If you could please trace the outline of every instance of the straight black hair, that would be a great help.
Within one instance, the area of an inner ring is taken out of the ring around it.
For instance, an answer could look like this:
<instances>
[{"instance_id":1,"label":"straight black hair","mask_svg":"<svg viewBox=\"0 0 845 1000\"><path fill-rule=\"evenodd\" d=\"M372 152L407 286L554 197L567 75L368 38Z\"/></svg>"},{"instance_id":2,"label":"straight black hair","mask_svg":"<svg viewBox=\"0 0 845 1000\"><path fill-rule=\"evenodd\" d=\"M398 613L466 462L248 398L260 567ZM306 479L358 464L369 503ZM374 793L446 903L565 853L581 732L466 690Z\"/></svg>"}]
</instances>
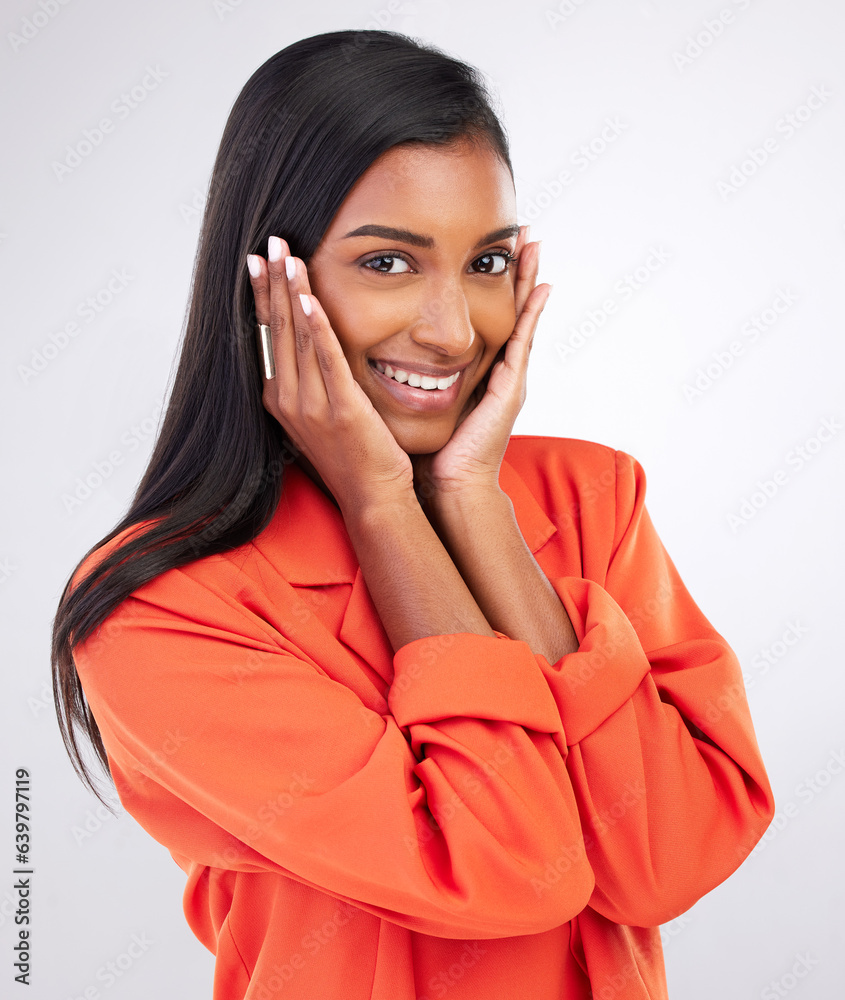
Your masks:
<instances>
[{"instance_id":1,"label":"straight black hair","mask_svg":"<svg viewBox=\"0 0 845 1000\"><path fill-rule=\"evenodd\" d=\"M123 520L83 556L62 592L52 630L53 693L63 741L78 777L102 800L79 740L88 741L109 778L107 754L75 669L73 651L135 590L167 570L252 541L270 522L281 495L284 467L297 456L278 422L264 409L254 329L254 303L245 265L247 253L263 253L269 235L281 235L306 265L353 184L382 153L399 144L448 145L462 139L487 144L513 174L507 139L480 72L433 46L388 30L326 32L295 42L275 54L253 73L231 108L214 165L201 228L181 354L165 415L148 465ZM118 546L72 588L71 581L88 555L133 525Z\"/></svg>"}]
</instances>

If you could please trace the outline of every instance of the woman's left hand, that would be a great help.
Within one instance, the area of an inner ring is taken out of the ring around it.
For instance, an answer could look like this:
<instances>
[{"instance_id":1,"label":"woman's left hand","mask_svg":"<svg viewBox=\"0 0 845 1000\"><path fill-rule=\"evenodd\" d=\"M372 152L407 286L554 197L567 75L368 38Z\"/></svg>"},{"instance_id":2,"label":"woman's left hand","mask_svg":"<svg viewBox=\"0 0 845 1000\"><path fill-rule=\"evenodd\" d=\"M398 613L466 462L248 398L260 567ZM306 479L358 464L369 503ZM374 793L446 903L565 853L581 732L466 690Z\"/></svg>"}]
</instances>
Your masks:
<instances>
[{"instance_id":1,"label":"woman's left hand","mask_svg":"<svg viewBox=\"0 0 845 1000\"><path fill-rule=\"evenodd\" d=\"M436 453L412 456L416 489L424 505L435 507L446 495L457 493L466 496L498 490L499 471L515 420L525 400L528 360L537 324L552 287L549 283L535 287L539 263L539 242L524 244L519 257L514 298L516 322L512 333L489 369L467 401L449 441Z\"/></svg>"}]
</instances>

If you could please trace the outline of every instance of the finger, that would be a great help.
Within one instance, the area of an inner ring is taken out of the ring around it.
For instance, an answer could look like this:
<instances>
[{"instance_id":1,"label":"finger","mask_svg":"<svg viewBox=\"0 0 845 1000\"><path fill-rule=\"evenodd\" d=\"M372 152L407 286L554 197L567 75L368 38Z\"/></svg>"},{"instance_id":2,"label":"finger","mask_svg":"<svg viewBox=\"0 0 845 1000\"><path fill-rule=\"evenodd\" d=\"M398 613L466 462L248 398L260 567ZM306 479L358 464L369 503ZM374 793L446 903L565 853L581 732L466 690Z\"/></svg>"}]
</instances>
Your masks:
<instances>
[{"instance_id":1,"label":"finger","mask_svg":"<svg viewBox=\"0 0 845 1000\"><path fill-rule=\"evenodd\" d=\"M280 399L290 399L298 392L299 378L296 348L294 342L294 317L285 263L289 256L289 248L285 241L272 235L268 240L268 256L267 261L269 305L269 323L271 327L276 374L276 388Z\"/></svg>"},{"instance_id":2,"label":"finger","mask_svg":"<svg viewBox=\"0 0 845 1000\"><path fill-rule=\"evenodd\" d=\"M516 316L519 316L531 292L535 286L539 265L539 243L528 243L528 231L530 227L525 226L519 235L523 240L522 247L519 253L519 257L514 294L514 300Z\"/></svg>"},{"instance_id":3,"label":"finger","mask_svg":"<svg viewBox=\"0 0 845 1000\"><path fill-rule=\"evenodd\" d=\"M355 392L355 383L341 346L328 318L319 301L311 292L306 267L300 258L288 258L294 262L292 266L293 276L289 280L298 358L301 398L313 401L326 398L333 412L338 412L349 399L349 392Z\"/></svg>"},{"instance_id":4,"label":"finger","mask_svg":"<svg viewBox=\"0 0 845 1000\"><path fill-rule=\"evenodd\" d=\"M255 325L256 343L259 356L259 362L262 378L268 379L268 360L270 372L274 370L274 362L272 350L272 339L265 345L265 339L257 327L261 324L269 327L269 312L270 308L269 289L266 263L263 258L255 254L247 254L247 265L254 302L254 313L252 319ZM264 356L269 352L269 359Z\"/></svg>"},{"instance_id":5,"label":"finger","mask_svg":"<svg viewBox=\"0 0 845 1000\"><path fill-rule=\"evenodd\" d=\"M533 289L515 325L513 333L505 345L505 352L501 365L494 365L493 368L501 367L507 369L510 376L517 380L526 378L528 359L539 319L547 300L552 287L550 284L545 283ZM491 367L491 374L495 377L495 372Z\"/></svg>"},{"instance_id":6,"label":"finger","mask_svg":"<svg viewBox=\"0 0 845 1000\"><path fill-rule=\"evenodd\" d=\"M553 286L547 282L533 288L514 329L515 339L519 347L519 356L527 362L527 357L530 352L540 317L545 307Z\"/></svg>"}]
</instances>

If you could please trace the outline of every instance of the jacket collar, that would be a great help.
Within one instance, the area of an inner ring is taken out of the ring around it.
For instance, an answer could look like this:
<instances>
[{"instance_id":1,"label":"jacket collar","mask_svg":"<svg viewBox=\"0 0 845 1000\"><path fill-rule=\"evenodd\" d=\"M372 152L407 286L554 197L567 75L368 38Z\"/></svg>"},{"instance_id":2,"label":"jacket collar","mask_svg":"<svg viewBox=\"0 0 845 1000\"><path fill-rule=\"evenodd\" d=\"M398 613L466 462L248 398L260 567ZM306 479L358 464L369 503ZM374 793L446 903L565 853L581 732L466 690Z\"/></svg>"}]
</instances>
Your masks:
<instances>
[{"instance_id":1,"label":"jacket collar","mask_svg":"<svg viewBox=\"0 0 845 1000\"><path fill-rule=\"evenodd\" d=\"M359 567L357 558L338 508L295 462L286 467L280 501L271 522L256 540L262 550L271 547L273 563L290 584L302 586L320 586L355 582ZM499 484L511 499L519 528L532 553L536 553L557 530L511 463L505 457L500 468Z\"/></svg>"}]
</instances>

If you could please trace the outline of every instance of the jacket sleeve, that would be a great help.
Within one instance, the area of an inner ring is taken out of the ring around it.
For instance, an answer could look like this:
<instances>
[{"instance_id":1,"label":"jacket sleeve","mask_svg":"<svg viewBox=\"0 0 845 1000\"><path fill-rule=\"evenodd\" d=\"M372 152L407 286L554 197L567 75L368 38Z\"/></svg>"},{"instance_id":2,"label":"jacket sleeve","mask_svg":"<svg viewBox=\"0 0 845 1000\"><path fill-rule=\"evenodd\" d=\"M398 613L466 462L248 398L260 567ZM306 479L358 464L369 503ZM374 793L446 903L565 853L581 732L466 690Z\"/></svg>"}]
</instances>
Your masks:
<instances>
[{"instance_id":1,"label":"jacket sleeve","mask_svg":"<svg viewBox=\"0 0 845 1000\"><path fill-rule=\"evenodd\" d=\"M251 872L277 872L407 928L436 936L471 939L539 933L568 921L585 906L595 885L581 839L579 813L563 757L559 713L533 652L524 642L465 633L418 639L396 651L388 714L378 715L242 602L224 599L192 565L168 571L132 593L74 652L78 673L107 750L112 776L123 805L151 835L175 854L208 866ZM568 878L539 896L535 884L562 843L576 844Z\"/></svg>"},{"instance_id":2,"label":"jacket sleeve","mask_svg":"<svg viewBox=\"0 0 845 1000\"><path fill-rule=\"evenodd\" d=\"M583 838L596 883L589 906L616 923L648 927L676 918L737 868L770 823L775 803L758 748L736 656L695 604L657 535L644 503L645 476L638 462L623 452L616 452L616 527L604 582L568 576L549 577L575 628L580 648L550 665L541 654L536 657L558 705L568 745L567 763L582 821Z\"/></svg>"}]
</instances>

